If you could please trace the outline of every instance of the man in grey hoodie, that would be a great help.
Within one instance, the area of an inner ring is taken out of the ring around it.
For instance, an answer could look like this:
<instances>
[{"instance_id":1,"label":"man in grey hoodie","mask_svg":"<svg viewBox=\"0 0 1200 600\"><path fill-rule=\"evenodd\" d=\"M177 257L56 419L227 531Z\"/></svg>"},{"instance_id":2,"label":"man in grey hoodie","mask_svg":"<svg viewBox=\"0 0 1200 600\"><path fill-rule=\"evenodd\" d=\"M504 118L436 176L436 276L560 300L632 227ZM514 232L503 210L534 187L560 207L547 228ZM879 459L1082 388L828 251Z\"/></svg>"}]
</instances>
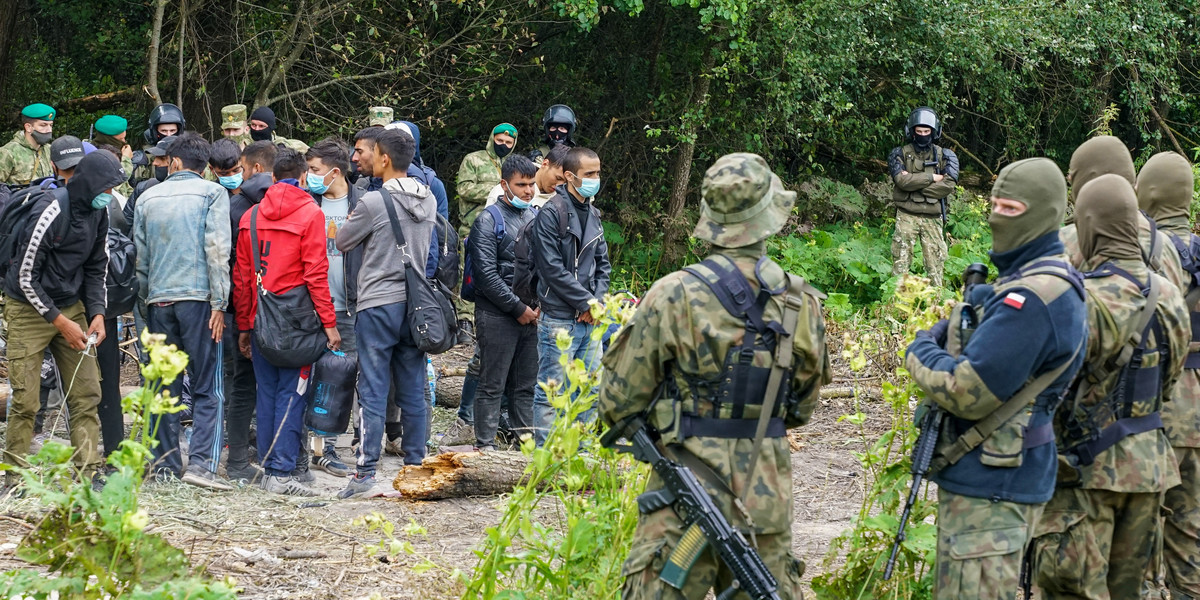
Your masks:
<instances>
[{"instance_id":1,"label":"man in grey hoodie","mask_svg":"<svg viewBox=\"0 0 1200 600\"><path fill-rule=\"evenodd\" d=\"M360 426L363 438L357 452L356 474L339 496L345 498L365 494L374 487L376 466L380 456L389 388L394 386L396 402L402 410L404 464L420 465L425 455L428 407L424 401L423 388L424 353L418 350L406 324L406 290L403 260L423 269L426 264L436 218L436 200L428 187L405 174L415 152L413 136L389 129L376 139L373 171L384 179L383 189L365 193L336 236L336 247L344 253L362 245L364 249L359 273L355 331L359 347L370 350L359 353L359 380ZM394 204L405 242L402 246L395 240L385 202Z\"/></svg>"}]
</instances>

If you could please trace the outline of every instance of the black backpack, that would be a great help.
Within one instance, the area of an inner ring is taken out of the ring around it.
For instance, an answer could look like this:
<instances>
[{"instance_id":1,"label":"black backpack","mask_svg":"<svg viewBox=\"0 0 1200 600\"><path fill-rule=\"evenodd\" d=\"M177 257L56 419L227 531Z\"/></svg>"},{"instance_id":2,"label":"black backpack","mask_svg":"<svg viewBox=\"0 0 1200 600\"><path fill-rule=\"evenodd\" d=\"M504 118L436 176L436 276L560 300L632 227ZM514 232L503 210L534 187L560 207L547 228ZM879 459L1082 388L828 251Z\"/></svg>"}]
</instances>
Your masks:
<instances>
[{"instance_id":1,"label":"black backpack","mask_svg":"<svg viewBox=\"0 0 1200 600\"><path fill-rule=\"evenodd\" d=\"M40 200L50 195L58 199L62 217L59 222L69 225L70 219L70 204L67 190L63 187L49 188L44 181L41 185L32 186L13 192L7 204L0 208L0 282L5 279L11 265L20 259L21 235L36 216L33 210Z\"/></svg>"},{"instance_id":2,"label":"black backpack","mask_svg":"<svg viewBox=\"0 0 1200 600\"><path fill-rule=\"evenodd\" d=\"M456 229L442 216L438 214L434 232L438 246L437 267L433 277L448 289L454 289L460 284L460 278L459 236Z\"/></svg>"},{"instance_id":3,"label":"black backpack","mask_svg":"<svg viewBox=\"0 0 1200 600\"><path fill-rule=\"evenodd\" d=\"M533 248L530 241L537 218L533 218L519 230L515 238L514 253L515 257L514 264L513 290L521 302L532 308L536 308L540 305L537 290L539 280L536 270ZM565 238L568 233L568 215L567 211L571 209L561 197L556 195L549 202L554 202L558 220L558 235L560 239Z\"/></svg>"},{"instance_id":4,"label":"black backpack","mask_svg":"<svg viewBox=\"0 0 1200 600\"><path fill-rule=\"evenodd\" d=\"M110 228L108 232L107 245L109 260L106 279L107 297L106 318L112 318L132 311L136 302L139 288L136 273L136 250L134 242L115 228Z\"/></svg>"}]
</instances>

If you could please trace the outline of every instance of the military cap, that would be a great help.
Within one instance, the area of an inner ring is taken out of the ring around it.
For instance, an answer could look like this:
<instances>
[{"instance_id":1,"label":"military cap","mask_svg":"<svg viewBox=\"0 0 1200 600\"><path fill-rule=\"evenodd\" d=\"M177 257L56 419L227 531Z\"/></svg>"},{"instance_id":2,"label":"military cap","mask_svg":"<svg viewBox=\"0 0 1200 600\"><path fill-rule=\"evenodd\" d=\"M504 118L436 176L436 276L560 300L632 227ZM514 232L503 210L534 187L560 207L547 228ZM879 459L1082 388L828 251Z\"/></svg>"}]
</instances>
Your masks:
<instances>
[{"instance_id":1,"label":"military cap","mask_svg":"<svg viewBox=\"0 0 1200 600\"><path fill-rule=\"evenodd\" d=\"M239 129L246 126L247 107L243 104L225 105L221 110L222 120L221 129Z\"/></svg>"},{"instance_id":2,"label":"military cap","mask_svg":"<svg viewBox=\"0 0 1200 600\"><path fill-rule=\"evenodd\" d=\"M369 126L385 126L391 123L394 119L394 112L392 108L384 106L378 106L369 108Z\"/></svg>"},{"instance_id":3,"label":"military cap","mask_svg":"<svg viewBox=\"0 0 1200 600\"><path fill-rule=\"evenodd\" d=\"M40 120L53 121L56 115L56 110L46 104L38 103L27 105L21 112L22 116L27 118Z\"/></svg>"},{"instance_id":4,"label":"military cap","mask_svg":"<svg viewBox=\"0 0 1200 600\"><path fill-rule=\"evenodd\" d=\"M753 153L736 153L723 156L707 171L702 183L702 212L692 236L721 247L734 248L750 245L765 239L777 232L786 224L796 199L796 192L784 190L781 179L773 173L763 158Z\"/></svg>"},{"instance_id":5,"label":"military cap","mask_svg":"<svg viewBox=\"0 0 1200 600\"><path fill-rule=\"evenodd\" d=\"M50 146L50 157L52 162L60 169L69 169L75 167L82 159L85 154L85 149L81 140L75 136L65 135L53 140Z\"/></svg>"},{"instance_id":6,"label":"military cap","mask_svg":"<svg viewBox=\"0 0 1200 600\"><path fill-rule=\"evenodd\" d=\"M518 134L516 127L509 123L502 123L495 126L492 131L492 135L495 135L503 133L507 134L515 138Z\"/></svg>"},{"instance_id":7,"label":"military cap","mask_svg":"<svg viewBox=\"0 0 1200 600\"><path fill-rule=\"evenodd\" d=\"M126 119L116 115L104 115L95 122L95 130L100 133L110 136L117 136L125 132L128 127L128 123Z\"/></svg>"}]
</instances>

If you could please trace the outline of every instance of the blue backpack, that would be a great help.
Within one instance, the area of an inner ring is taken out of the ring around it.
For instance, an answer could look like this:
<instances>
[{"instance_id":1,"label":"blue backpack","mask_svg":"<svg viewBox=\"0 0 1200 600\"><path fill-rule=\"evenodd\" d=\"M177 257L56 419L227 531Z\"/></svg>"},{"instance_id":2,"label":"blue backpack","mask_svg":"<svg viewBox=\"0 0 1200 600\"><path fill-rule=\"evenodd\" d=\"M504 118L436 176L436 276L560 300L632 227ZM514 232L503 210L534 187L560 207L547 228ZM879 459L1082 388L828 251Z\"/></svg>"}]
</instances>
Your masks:
<instances>
[{"instance_id":1,"label":"blue backpack","mask_svg":"<svg viewBox=\"0 0 1200 600\"><path fill-rule=\"evenodd\" d=\"M464 247L465 253L460 296L463 300L475 302L475 279L473 269L472 255L470 248L473 238L469 234L464 240ZM484 210L492 215L494 222L494 234L497 241L502 240L506 234L504 220L500 208L497 204L488 205Z\"/></svg>"}]
</instances>

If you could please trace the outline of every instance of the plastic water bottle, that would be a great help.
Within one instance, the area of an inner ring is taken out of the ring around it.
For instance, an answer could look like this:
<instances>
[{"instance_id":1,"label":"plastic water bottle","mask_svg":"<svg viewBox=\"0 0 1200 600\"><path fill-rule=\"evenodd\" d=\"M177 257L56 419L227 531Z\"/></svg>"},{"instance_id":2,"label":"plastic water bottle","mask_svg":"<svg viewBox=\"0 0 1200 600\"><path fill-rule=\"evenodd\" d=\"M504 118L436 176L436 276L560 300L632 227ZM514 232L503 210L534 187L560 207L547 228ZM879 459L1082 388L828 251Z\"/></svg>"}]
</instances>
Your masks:
<instances>
[{"instance_id":1,"label":"plastic water bottle","mask_svg":"<svg viewBox=\"0 0 1200 600\"><path fill-rule=\"evenodd\" d=\"M428 389L428 393L431 409L436 406L436 387L437 375L434 367L431 358L427 357L426 362L426 382Z\"/></svg>"}]
</instances>

